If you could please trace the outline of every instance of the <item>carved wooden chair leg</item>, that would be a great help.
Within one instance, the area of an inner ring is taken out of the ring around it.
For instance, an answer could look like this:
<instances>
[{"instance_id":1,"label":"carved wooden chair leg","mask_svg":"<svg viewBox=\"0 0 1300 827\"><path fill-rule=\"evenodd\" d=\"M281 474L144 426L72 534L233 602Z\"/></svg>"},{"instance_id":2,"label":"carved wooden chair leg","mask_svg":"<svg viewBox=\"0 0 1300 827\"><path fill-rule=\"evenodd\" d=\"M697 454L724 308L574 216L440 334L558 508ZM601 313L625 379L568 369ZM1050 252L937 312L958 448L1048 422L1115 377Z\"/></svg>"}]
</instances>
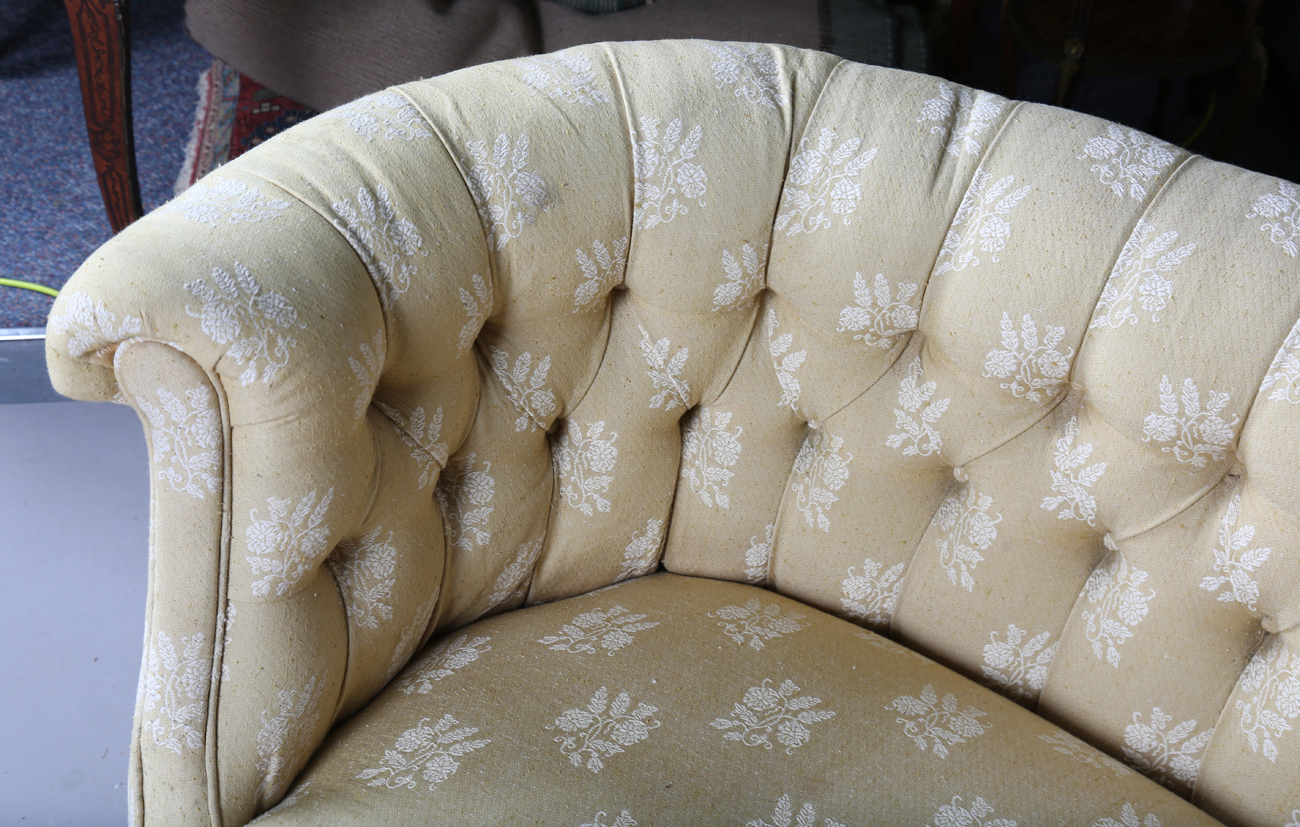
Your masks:
<instances>
[{"instance_id":1,"label":"carved wooden chair leg","mask_svg":"<svg viewBox=\"0 0 1300 827\"><path fill-rule=\"evenodd\" d=\"M1006 97L1013 99L1017 97L1017 57L1015 41L1010 30L1009 17L1011 13L1010 6L1013 0L1003 0L1001 12L1001 43L1003 62L1002 94Z\"/></svg>"},{"instance_id":2,"label":"carved wooden chair leg","mask_svg":"<svg viewBox=\"0 0 1300 827\"><path fill-rule=\"evenodd\" d=\"M1246 117L1254 105L1264 86L1268 65L1267 51L1262 43L1260 30L1256 29L1250 43L1236 65L1237 84L1232 104L1212 152L1212 157L1218 160L1224 160L1230 152L1244 125Z\"/></svg>"},{"instance_id":3,"label":"carved wooden chair leg","mask_svg":"<svg viewBox=\"0 0 1300 827\"><path fill-rule=\"evenodd\" d=\"M1061 107L1068 107L1072 104L1075 81L1080 71L1081 63L1085 47L1084 41L1077 38L1071 38L1066 41L1064 48L1064 60L1060 70L1055 105Z\"/></svg>"},{"instance_id":4,"label":"carved wooden chair leg","mask_svg":"<svg viewBox=\"0 0 1300 827\"><path fill-rule=\"evenodd\" d=\"M1167 76L1159 79L1156 98L1149 128L1149 132L1156 137L1163 137L1165 112L1167 108L1173 80Z\"/></svg>"},{"instance_id":5,"label":"carved wooden chair leg","mask_svg":"<svg viewBox=\"0 0 1300 827\"><path fill-rule=\"evenodd\" d=\"M113 231L117 233L143 215L133 141L130 83L129 0L64 0L73 36L88 136L102 196Z\"/></svg>"},{"instance_id":6,"label":"carved wooden chair leg","mask_svg":"<svg viewBox=\"0 0 1300 827\"><path fill-rule=\"evenodd\" d=\"M953 0L950 15L950 56L949 75L954 81L963 82L968 78L973 40L983 0Z\"/></svg>"}]
</instances>

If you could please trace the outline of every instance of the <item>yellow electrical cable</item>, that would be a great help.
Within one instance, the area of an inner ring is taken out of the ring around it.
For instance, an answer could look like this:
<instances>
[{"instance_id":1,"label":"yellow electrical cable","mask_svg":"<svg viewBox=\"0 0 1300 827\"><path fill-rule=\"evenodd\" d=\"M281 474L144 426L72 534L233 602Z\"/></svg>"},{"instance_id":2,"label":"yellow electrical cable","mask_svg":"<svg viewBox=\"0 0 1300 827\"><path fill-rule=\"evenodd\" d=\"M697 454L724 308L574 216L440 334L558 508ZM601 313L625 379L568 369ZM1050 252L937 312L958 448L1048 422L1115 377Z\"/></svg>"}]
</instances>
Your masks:
<instances>
[{"instance_id":1,"label":"yellow electrical cable","mask_svg":"<svg viewBox=\"0 0 1300 827\"><path fill-rule=\"evenodd\" d=\"M54 297L59 296L59 291L44 285L13 279L4 278L0 278L0 286L5 287L10 287L38 292Z\"/></svg>"}]
</instances>

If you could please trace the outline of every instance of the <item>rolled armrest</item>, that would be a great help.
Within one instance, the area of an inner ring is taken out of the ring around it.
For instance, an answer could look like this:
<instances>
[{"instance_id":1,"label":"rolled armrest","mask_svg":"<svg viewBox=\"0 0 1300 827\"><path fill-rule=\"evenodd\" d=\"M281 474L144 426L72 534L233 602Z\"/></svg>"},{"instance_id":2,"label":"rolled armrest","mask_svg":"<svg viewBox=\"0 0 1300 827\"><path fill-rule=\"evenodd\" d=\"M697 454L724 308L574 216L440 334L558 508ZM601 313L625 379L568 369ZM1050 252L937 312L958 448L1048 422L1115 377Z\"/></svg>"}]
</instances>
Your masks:
<instances>
[{"instance_id":1,"label":"rolled armrest","mask_svg":"<svg viewBox=\"0 0 1300 827\"><path fill-rule=\"evenodd\" d=\"M132 823L240 825L278 801L334 723L364 705L403 665L434 628L444 569L444 534L432 488L449 455L464 439L477 404L479 369L461 342L466 334L460 281L484 291L483 236L461 176L440 142L415 147L426 180L452 182L445 195L408 202L379 171L397 163L391 146L370 145L343 121L326 117L246 155L123 232L94 254L70 280L50 315L47 355L52 382L66 396L129 403L141 416L150 449L152 516L146 643L132 748ZM390 298L415 280L431 300L398 312ZM470 341L491 307L483 306ZM420 212L419 224L396 217Z\"/></svg>"}]
</instances>

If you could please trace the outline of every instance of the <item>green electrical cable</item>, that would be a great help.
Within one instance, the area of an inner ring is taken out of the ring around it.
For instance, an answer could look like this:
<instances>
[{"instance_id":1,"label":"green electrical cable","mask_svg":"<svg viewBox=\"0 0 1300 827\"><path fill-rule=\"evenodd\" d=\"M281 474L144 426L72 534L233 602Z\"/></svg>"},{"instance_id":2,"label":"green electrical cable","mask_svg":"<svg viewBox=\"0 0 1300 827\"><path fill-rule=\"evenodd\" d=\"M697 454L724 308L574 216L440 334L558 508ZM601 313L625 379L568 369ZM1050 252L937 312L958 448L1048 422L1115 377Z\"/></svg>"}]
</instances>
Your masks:
<instances>
[{"instance_id":1,"label":"green electrical cable","mask_svg":"<svg viewBox=\"0 0 1300 827\"><path fill-rule=\"evenodd\" d=\"M59 291L44 285L13 279L4 278L0 278L0 286L5 287L9 287L33 291L45 294L54 297L59 296Z\"/></svg>"}]
</instances>

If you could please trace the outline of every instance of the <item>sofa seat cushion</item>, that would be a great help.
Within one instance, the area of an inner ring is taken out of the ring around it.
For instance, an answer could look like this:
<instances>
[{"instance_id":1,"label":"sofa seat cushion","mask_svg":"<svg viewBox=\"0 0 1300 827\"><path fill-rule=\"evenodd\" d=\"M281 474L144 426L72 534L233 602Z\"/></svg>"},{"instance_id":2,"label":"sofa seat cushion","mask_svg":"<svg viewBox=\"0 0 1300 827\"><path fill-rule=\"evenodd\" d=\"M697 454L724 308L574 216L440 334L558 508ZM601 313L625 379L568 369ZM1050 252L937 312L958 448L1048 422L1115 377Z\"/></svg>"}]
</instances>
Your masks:
<instances>
[{"instance_id":1,"label":"sofa seat cushion","mask_svg":"<svg viewBox=\"0 0 1300 827\"><path fill-rule=\"evenodd\" d=\"M789 825L966 824L1192 825L1217 823L1178 797L998 694L870 631L755 586L660 573L566 600L502 614L458 630L430 645L371 704L334 731L279 806L258 825L458 825L462 824L633 825Z\"/></svg>"}]
</instances>

